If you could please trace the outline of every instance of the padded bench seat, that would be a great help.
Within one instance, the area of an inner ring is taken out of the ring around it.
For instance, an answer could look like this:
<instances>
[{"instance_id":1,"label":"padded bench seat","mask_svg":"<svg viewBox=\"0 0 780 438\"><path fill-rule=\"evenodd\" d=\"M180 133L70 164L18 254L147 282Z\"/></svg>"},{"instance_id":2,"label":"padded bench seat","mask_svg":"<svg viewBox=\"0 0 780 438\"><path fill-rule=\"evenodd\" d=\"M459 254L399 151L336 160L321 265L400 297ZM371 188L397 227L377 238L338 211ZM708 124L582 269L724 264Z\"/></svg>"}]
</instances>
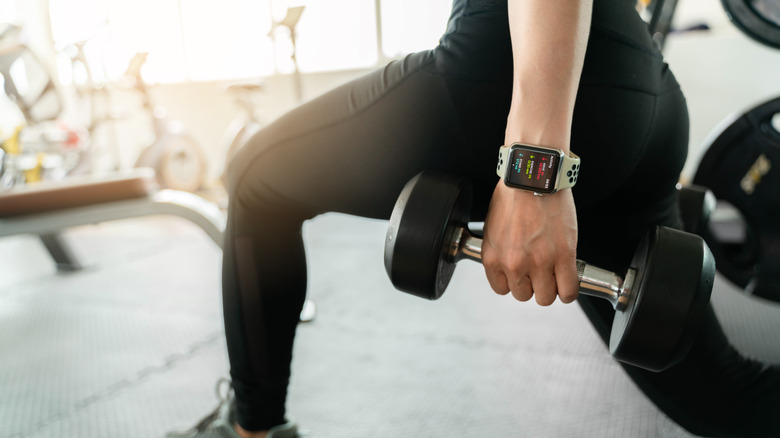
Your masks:
<instances>
[{"instance_id":1,"label":"padded bench seat","mask_svg":"<svg viewBox=\"0 0 780 438\"><path fill-rule=\"evenodd\" d=\"M128 173L114 175L100 179L85 177L53 182L46 182L25 186L6 192L0 192L0 218L30 214L50 212L70 208L138 198L148 196L156 191L158 187L153 169L140 168Z\"/></svg>"},{"instance_id":2,"label":"padded bench seat","mask_svg":"<svg viewBox=\"0 0 780 438\"><path fill-rule=\"evenodd\" d=\"M75 178L65 181L42 183L0 193L0 237L21 234L38 234L62 271L78 269L79 265L59 235L62 230L70 227L157 214L174 215L187 219L200 227L221 248L226 221L225 214L214 204L192 193L173 190L158 190L153 169L136 169L131 172L98 178Z\"/></svg>"}]
</instances>

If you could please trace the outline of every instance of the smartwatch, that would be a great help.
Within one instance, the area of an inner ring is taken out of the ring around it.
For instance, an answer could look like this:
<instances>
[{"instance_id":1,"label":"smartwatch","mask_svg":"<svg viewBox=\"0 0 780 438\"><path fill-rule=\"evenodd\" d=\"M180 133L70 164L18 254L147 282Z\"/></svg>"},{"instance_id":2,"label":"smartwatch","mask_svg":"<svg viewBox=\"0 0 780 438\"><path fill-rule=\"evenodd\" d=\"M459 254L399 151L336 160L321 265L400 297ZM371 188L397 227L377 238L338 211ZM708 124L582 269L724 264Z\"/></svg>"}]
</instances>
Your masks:
<instances>
[{"instance_id":1,"label":"smartwatch","mask_svg":"<svg viewBox=\"0 0 780 438\"><path fill-rule=\"evenodd\" d=\"M532 192L538 196L553 194L559 190L573 187L577 181L580 164L580 158L573 153L565 154L563 150L517 143L510 146L500 146L497 168L497 175L502 178L507 186Z\"/></svg>"}]
</instances>

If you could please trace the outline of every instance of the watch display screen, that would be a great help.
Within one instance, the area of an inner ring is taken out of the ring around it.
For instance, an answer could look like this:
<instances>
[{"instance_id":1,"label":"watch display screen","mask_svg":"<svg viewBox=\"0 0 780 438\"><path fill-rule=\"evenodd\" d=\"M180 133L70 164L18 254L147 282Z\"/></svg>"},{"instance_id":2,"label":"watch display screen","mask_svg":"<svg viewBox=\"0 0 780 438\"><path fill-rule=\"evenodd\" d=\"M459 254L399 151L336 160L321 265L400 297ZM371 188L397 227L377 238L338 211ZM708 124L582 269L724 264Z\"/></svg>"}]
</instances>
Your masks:
<instances>
[{"instance_id":1,"label":"watch display screen","mask_svg":"<svg viewBox=\"0 0 780 438\"><path fill-rule=\"evenodd\" d=\"M511 185L543 193L548 193L554 191L558 171L560 156L558 153L546 151L546 150L524 146L521 148L512 149L509 159L507 176L506 181Z\"/></svg>"}]
</instances>

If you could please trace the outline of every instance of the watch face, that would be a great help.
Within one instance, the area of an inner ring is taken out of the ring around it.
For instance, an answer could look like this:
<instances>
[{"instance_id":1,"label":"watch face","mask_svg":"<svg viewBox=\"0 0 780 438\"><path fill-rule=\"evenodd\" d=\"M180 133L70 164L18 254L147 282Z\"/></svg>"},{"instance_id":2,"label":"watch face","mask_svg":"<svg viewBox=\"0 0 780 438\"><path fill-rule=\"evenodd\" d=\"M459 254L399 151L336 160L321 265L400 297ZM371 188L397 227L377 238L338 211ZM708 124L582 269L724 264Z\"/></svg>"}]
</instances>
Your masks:
<instances>
[{"instance_id":1,"label":"watch face","mask_svg":"<svg viewBox=\"0 0 780 438\"><path fill-rule=\"evenodd\" d=\"M511 186L545 194L553 193L556 186L556 181L560 160L560 152L528 146L513 147L510 155L506 183Z\"/></svg>"}]
</instances>

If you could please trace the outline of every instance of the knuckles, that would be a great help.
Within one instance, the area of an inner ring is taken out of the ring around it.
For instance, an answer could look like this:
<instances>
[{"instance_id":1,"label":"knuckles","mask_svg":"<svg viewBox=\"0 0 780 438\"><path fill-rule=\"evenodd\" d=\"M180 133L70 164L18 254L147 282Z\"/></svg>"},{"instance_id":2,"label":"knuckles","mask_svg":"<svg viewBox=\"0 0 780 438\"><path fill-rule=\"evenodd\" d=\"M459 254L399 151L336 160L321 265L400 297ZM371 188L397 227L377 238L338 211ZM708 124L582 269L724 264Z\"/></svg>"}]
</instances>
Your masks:
<instances>
[{"instance_id":1,"label":"knuckles","mask_svg":"<svg viewBox=\"0 0 780 438\"><path fill-rule=\"evenodd\" d=\"M552 306L557 296L564 304L574 301L578 295L576 284L566 286L556 284L554 280L552 285L547 285L542 289L534 289L531 279L554 274L556 266L564 266L573 265L576 258L575 249L564 246L562 252L551 244L535 245L532 249L522 248L517 248L513 250L504 249L500 250L488 245L483 245L482 262L491 287L498 294L505 295L510 292L516 300L524 302L534 298L537 304L541 306ZM564 264L559 262L565 260ZM562 290L557 288L563 286Z\"/></svg>"},{"instance_id":2,"label":"knuckles","mask_svg":"<svg viewBox=\"0 0 780 438\"><path fill-rule=\"evenodd\" d=\"M549 306L553 304L555 300L555 294L543 294L537 293L535 294L536 298L536 301L538 305L545 307Z\"/></svg>"},{"instance_id":3,"label":"knuckles","mask_svg":"<svg viewBox=\"0 0 780 438\"><path fill-rule=\"evenodd\" d=\"M529 287L517 286L519 287L512 288L511 291L512 295L517 301L526 302L530 300L533 297L534 293Z\"/></svg>"},{"instance_id":4,"label":"knuckles","mask_svg":"<svg viewBox=\"0 0 780 438\"><path fill-rule=\"evenodd\" d=\"M577 288L572 288L569 290L562 290L564 291L559 290L559 296L561 301L565 303L569 303L573 302L578 298L579 292Z\"/></svg>"}]
</instances>

